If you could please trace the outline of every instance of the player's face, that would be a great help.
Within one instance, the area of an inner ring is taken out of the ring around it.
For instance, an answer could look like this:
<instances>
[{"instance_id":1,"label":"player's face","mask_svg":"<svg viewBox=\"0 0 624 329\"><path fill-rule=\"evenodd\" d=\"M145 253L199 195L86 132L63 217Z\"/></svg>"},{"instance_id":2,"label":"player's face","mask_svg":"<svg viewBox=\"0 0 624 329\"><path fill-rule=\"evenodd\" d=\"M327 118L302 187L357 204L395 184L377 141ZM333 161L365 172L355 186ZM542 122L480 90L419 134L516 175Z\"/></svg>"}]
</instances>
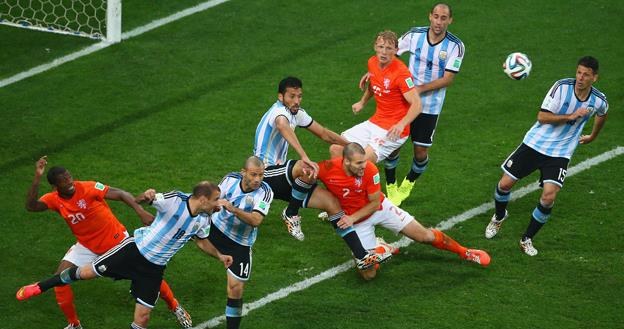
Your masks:
<instances>
[{"instance_id":1,"label":"player's face","mask_svg":"<svg viewBox=\"0 0 624 329\"><path fill-rule=\"evenodd\" d=\"M385 40L380 37L378 37L375 43L374 49L379 62L382 67L384 67L392 61L396 55L398 50L394 43Z\"/></svg>"},{"instance_id":2,"label":"player's face","mask_svg":"<svg viewBox=\"0 0 624 329\"><path fill-rule=\"evenodd\" d=\"M358 153L352 155L350 159L346 158L344 160L345 168L348 174L355 176L361 177L364 175L364 171L367 164L366 158L365 154L356 154Z\"/></svg>"},{"instance_id":3,"label":"player's face","mask_svg":"<svg viewBox=\"0 0 624 329\"><path fill-rule=\"evenodd\" d=\"M301 88L287 87L284 94L278 93L278 98L292 114L297 114L298 110L299 112L303 92Z\"/></svg>"},{"instance_id":4,"label":"player's face","mask_svg":"<svg viewBox=\"0 0 624 329\"><path fill-rule=\"evenodd\" d=\"M263 180L264 174L264 167L256 167L251 165L247 168L242 170L243 178L242 183L244 192L247 192L257 190L260 186Z\"/></svg>"},{"instance_id":5,"label":"player's face","mask_svg":"<svg viewBox=\"0 0 624 329\"><path fill-rule=\"evenodd\" d=\"M576 89L581 90L585 90L591 87L593 83L597 80L598 75L594 73L593 69L586 67L582 65L578 65L576 73Z\"/></svg>"},{"instance_id":6,"label":"player's face","mask_svg":"<svg viewBox=\"0 0 624 329\"><path fill-rule=\"evenodd\" d=\"M220 192L219 190L215 190L210 197L202 197L201 202L201 211L211 215L212 213L220 211L220 207L218 205L218 201L220 196Z\"/></svg>"},{"instance_id":7,"label":"player's face","mask_svg":"<svg viewBox=\"0 0 624 329\"><path fill-rule=\"evenodd\" d=\"M452 17L450 17L450 12L448 7L443 5L437 5L429 15L430 25L430 30L437 36L447 33L448 25L452 23Z\"/></svg>"},{"instance_id":8,"label":"player's face","mask_svg":"<svg viewBox=\"0 0 624 329\"><path fill-rule=\"evenodd\" d=\"M74 194L75 190L73 178L69 172L70 171L65 171L64 173L60 174L56 177L57 181L55 186L59 194L64 197L70 197Z\"/></svg>"}]
</instances>

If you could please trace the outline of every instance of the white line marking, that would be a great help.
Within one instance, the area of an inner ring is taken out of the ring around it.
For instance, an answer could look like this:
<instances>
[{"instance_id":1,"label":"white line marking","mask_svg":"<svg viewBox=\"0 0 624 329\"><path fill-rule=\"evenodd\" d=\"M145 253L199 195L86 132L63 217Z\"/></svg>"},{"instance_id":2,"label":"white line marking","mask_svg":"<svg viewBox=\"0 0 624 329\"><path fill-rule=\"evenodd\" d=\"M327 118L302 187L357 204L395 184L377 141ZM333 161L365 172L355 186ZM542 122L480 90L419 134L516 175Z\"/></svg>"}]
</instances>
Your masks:
<instances>
[{"instance_id":1,"label":"white line marking","mask_svg":"<svg viewBox=\"0 0 624 329\"><path fill-rule=\"evenodd\" d=\"M252 311L262 307L269 303L287 297L290 293L301 291L315 284L333 277L348 270L354 266L353 260L350 260L327 270L315 276L288 286L270 294L256 301L243 305L243 316ZM624 154L624 147L619 146L611 150L586 160L568 169L568 173L566 177L574 175L618 156ZM494 208L493 202L488 202L439 223L436 228L442 230L446 230L451 228L457 224L484 213ZM516 190L512 193L512 201L521 198L539 189L539 185L535 183ZM211 319L198 325L194 328L201 329L214 327L225 321L225 314ZM398 247L406 247L414 241L403 236L401 239L391 244Z\"/></svg>"},{"instance_id":2,"label":"white line marking","mask_svg":"<svg viewBox=\"0 0 624 329\"><path fill-rule=\"evenodd\" d=\"M55 59L51 62L37 66L0 81L0 88L7 86L59 66L66 63L106 48L114 44L102 41L65 56ZM137 36L167 24L196 13L203 11L228 1L230 0L211 0L197 5L173 14L164 18L155 20L145 25L136 28L130 31L122 33L121 40L126 40Z\"/></svg>"}]
</instances>

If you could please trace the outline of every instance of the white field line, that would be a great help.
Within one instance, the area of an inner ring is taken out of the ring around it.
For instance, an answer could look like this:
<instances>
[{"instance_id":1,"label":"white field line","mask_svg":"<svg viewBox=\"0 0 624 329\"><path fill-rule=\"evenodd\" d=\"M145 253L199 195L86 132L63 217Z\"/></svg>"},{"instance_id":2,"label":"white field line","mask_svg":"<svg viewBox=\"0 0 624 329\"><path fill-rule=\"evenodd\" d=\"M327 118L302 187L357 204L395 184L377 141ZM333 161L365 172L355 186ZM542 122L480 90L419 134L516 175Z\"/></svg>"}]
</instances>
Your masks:
<instances>
[{"instance_id":1,"label":"white field line","mask_svg":"<svg viewBox=\"0 0 624 329\"><path fill-rule=\"evenodd\" d=\"M75 52L55 59L48 63L37 66L0 81L0 88L7 86L59 66L66 63L106 48L114 44L103 41L84 48ZM155 20L145 25L136 28L130 31L122 33L121 39L126 40L137 36L180 19L216 6L230 0L210 0L202 3L160 19Z\"/></svg>"},{"instance_id":2,"label":"white field line","mask_svg":"<svg viewBox=\"0 0 624 329\"><path fill-rule=\"evenodd\" d=\"M274 301L287 297L289 294L303 290L315 284L333 277L348 270L354 266L354 262L350 260L339 265L329 269L315 276L293 284L270 294L256 301L243 305L243 315L262 307ZM624 154L624 147L619 146L611 150L586 160L568 169L568 173L566 177L574 175L618 156ZM488 202L455 216L450 218L439 223L436 228L442 230L446 230L451 228L457 224L484 213L494 208L493 202ZM539 189L539 185L535 183L516 190L512 193L512 200L521 198ZM214 327L225 321L225 315L221 315L200 324L193 328L201 329ZM414 241L403 236L401 239L391 244L397 247L406 247Z\"/></svg>"}]
</instances>

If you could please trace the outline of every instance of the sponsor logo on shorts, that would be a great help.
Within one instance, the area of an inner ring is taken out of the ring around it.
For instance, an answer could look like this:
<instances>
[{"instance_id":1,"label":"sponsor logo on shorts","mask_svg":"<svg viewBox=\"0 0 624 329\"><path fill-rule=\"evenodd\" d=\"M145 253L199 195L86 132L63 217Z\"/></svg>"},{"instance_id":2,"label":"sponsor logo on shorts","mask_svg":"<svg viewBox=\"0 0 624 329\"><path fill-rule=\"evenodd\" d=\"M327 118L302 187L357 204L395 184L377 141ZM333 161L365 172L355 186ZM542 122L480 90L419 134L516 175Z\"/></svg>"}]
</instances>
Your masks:
<instances>
[{"instance_id":1,"label":"sponsor logo on shorts","mask_svg":"<svg viewBox=\"0 0 624 329\"><path fill-rule=\"evenodd\" d=\"M513 160L509 159L507 162L506 166L510 168L511 168L513 164Z\"/></svg>"},{"instance_id":2,"label":"sponsor logo on shorts","mask_svg":"<svg viewBox=\"0 0 624 329\"><path fill-rule=\"evenodd\" d=\"M107 269L106 265L100 265L99 267L98 265L98 270L100 273L104 273Z\"/></svg>"}]
</instances>

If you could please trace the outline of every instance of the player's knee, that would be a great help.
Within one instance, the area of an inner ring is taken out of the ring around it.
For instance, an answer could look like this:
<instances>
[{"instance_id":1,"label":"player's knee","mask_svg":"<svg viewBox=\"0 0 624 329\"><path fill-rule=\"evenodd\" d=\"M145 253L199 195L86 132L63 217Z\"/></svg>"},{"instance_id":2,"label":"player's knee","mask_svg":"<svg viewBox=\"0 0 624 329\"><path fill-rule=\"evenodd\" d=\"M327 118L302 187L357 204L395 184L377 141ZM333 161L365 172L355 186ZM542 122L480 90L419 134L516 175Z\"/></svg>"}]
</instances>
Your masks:
<instances>
[{"instance_id":1,"label":"player's knee","mask_svg":"<svg viewBox=\"0 0 624 329\"><path fill-rule=\"evenodd\" d=\"M242 298L243 292L243 285L239 282L228 282L228 297L236 299L238 299Z\"/></svg>"},{"instance_id":2,"label":"player's knee","mask_svg":"<svg viewBox=\"0 0 624 329\"><path fill-rule=\"evenodd\" d=\"M134 319L134 323L144 328L147 328L148 322L149 322L151 309L150 309L146 307L141 307L136 309Z\"/></svg>"},{"instance_id":3,"label":"player's knee","mask_svg":"<svg viewBox=\"0 0 624 329\"><path fill-rule=\"evenodd\" d=\"M548 208L552 208L552 207L554 204L556 197L556 193L551 192L549 193L544 193L540 198L540 202L544 207Z\"/></svg>"},{"instance_id":4,"label":"player's knee","mask_svg":"<svg viewBox=\"0 0 624 329\"><path fill-rule=\"evenodd\" d=\"M420 146L414 146L414 155L417 161L421 162L427 159L428 155L428 148Z\"/></svg>"}]
</instances>

